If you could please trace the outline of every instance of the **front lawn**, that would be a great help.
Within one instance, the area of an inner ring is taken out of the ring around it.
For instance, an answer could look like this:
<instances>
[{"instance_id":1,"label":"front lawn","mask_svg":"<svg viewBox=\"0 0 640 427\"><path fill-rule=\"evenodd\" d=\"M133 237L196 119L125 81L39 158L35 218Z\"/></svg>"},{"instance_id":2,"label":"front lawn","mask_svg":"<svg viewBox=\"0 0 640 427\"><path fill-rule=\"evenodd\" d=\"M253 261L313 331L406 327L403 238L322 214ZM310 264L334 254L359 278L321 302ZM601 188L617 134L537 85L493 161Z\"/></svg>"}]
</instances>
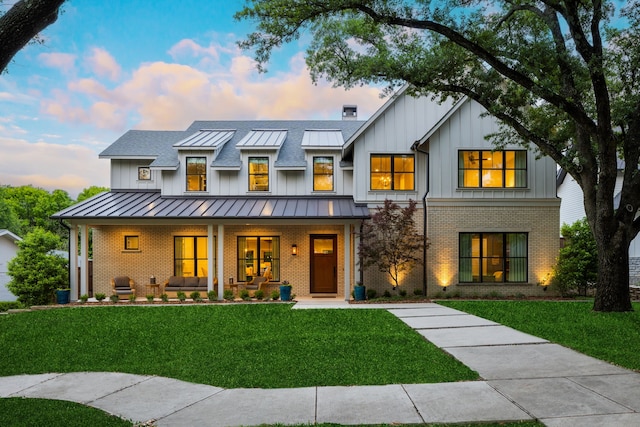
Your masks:
<instances>
[{"instance_id":1,"label":"front lawn","mask_svg":"<svg viewBox=\"0 0 640 427\"><path fill-rule=\"evenodd\" d=\"M0 359L0 376L54 372L107 371L162 376L227 388L279 388L317 386L448 382L478 379L478 375L428 342L387 311L376 309L292 310L288 304L240 304L227 306L214 305L190 306L121 307L117 306L64 308L0 316L0 340L3 344L3 355Z\"/></svg>"},{"instance_id":2,"label":"front lawn","mask_svg":"<svg viewBox=\"0 0 640 427\"><path fill-rule=\"evenodd\" d=\"M634 312L620 313L602 313L592 311L593 302L565 301L456 301L437 301L443 305L482 317L565 346L599 359L634 370L640 370L640 303L633 303Z\"/></svg>"}]
</instances>

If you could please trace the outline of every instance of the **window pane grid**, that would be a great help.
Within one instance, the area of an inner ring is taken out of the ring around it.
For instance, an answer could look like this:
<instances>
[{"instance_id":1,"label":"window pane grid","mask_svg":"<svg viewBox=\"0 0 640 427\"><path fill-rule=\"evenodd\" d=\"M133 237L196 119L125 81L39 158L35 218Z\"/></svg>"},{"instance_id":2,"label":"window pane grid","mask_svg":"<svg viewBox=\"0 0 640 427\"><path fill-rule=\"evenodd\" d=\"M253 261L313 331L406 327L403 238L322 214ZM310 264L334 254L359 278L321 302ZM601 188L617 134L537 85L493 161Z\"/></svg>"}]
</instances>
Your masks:
<instances>
[{"instance_id":1,"label":"window pane grid","mask_svg":"<svg viewBox=\"0 0 640 427\"><path fill-rule=\"evenodd\" d=\"M411 155L371 155L370 162L370 185L372 190L412 191L415 187L415 158Z\"/></svg>"},{"instance_id":2,"label":"window pane grid","mask_svg":"<svg viewBox=\"0 0 640 427\"><path fill-rule=\"evenodd\" d=\"M464 283L499 283L503 282L514 283L520 283L527 282L528 278L527 268L528 264L528 238L526 233L461 233L459 237L459 282Z\"/></svg>"},{"instance_id":3,"label":"window pane grid","mask_svg":"<svg viewBox=\"0 0 640 427\"><path fill-rule=\"evenodd\" d=\"M237 240L238 260L237 264L238 268L237 274L238 282L246 282L252 280L253 277L262 275L268 266L270 270L270 281L280 281L280 250L279 237L275 236L239 236Z\"/></svg>"},{"instance_id":4,"label":"window pane grid","mask_svg":"<svg viewBox=\"0 0 640 427\"><path fill-rule=\"evenodd\" d=\"M174 275L188 277L195 276L204 277L208 277L208 238L200 236L176 236L174 239ZM216 274L215 269L216 265L215 260L215 253L214 256L214 275Z\"/></svg>"},{"instance_id":5,"label":"window pane grid","mask_svg":"<svg viewBox=\"0 0 640 427\"><path fill-rule=\"evenodd\" d=\"M186 187L187 191L206 191L206 157L186 157Z\"/></svg>"},{"instance_id":6,"label":"window pane grid","mask_svg":"<svg viewBox=\"0 0 640 427\"><path fill-rule=\"evenodd\" d=\"M458 155L458 176L459 186L463 188L525 188L527 185L527 158L526 151L522 150L496 151L483 151L461 150Z\"/></svg>"},{"instance_id":7,"label":"window pane grid","mask_svg":"<svg viewBox=\"0 0 640 427\"><path fill-rule=\"evenodd\" d=\"M251 157L249 160L249 191L269 191L269 160L265 157Z\"/></svg>"},{"instance_id":8,"label":"window pane grid","mask_svg":"<svg viewBox=\"0 0 640 427\"><path fill-rule=\"evenodd\" d=\"M333 157L313 157L313 191L333 191L334 187L333 180Z\"/></svg>"}]
</instances>

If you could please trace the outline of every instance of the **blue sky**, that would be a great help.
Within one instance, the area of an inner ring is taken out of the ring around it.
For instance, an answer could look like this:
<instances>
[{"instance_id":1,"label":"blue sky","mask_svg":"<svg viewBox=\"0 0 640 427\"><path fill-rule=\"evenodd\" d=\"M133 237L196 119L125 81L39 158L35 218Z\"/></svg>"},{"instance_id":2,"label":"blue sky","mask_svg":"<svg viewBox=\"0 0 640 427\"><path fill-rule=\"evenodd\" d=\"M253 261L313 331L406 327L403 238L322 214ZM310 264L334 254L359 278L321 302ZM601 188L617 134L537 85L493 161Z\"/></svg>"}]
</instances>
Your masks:
<instances>
[{"instance_id":1,"label":"blue sky","mask_svg":"<svg viewBox=\"0 0 640 427\"><path fill-rule=\"evenodd\" d=\"M243 1L166 0L133 0L123 1L67 0L57 21L43 32L44 44L28 46L18 53L4 74L0 75L0 185L32 185L50 190L63 189L75 198L82 189L92 185L109 186L109 160L98 160L98 154L128 129L183 130L194 120L240 119L340 119L342 104L358 104L360 118L367 118L383 104L379 89L366 87L344 91L321 81L316 87L311 82L303 59L304 43L292 44L275 53L265 75L257 72L249 52L240 51L235 43L253 30L252 22L236 22L232 15L242 7ZM7 0L0 7L4 10L13 3Z\"/></svg>"}]
</instances>

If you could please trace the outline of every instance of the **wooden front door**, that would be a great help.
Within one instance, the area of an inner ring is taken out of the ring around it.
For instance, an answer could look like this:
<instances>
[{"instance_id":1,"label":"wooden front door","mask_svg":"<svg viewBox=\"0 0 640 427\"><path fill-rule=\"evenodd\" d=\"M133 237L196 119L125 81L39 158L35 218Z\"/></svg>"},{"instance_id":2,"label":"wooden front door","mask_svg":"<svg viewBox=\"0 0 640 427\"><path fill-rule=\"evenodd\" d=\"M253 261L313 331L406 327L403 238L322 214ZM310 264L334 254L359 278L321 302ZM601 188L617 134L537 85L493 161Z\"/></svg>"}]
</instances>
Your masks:
<instances>
[{"instance_id":1,"label":"wooden front door","mask_svg":"<svg viewBox=\"0 0 640 427\"><path fill-rule=\"evenodd\" d=\"M311 235L311 240L310 263L311 267L310 290L311 293L337 293L337 235Z\"/></svg>"}]
</instances>

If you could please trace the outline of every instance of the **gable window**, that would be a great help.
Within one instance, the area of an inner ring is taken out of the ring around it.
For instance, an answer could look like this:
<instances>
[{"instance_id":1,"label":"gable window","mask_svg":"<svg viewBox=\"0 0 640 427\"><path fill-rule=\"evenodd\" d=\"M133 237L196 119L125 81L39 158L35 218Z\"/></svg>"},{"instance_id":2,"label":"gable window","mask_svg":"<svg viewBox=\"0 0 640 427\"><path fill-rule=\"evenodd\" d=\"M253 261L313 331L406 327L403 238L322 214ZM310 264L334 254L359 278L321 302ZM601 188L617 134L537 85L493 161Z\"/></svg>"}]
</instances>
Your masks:
<instances>
[{"instance_id":1,"label":"gable window","mask_svg":"<svg viewBox=\"0 0 640 427\"><path fill-rule=\"evenodd\" d=\"M333 169L333 157L313 157L313 191L334 191Z\"/></svg>"},{"instance_id":2,"label":"gable window","mask_svg":"<svg viewBox=\"0 0 640 427\"><path fill-rule=\"evenodd\" d=\"M237 239L238 261L237 263L238 267L237 277L239 282L247 282L252 280L256 276L264 275L266 270L270 281L280 281L280 238L276 236L239 236Z\"/></svg>"},{"instance_id":3,"label":"gable window","mask_svg":"<svg viewBox=\"0 0 640 427\"><path fill-rule=\"evenodd\" d=\"M174 236L174 275L178 276L193 277L191 276L208 277L208 238L204 236ZM214 257L214 267L216 265Z\"/></svg>"},{"instance_id":4,"label":"gable window","mask_svg":"<svg viewBox=\"0 0 640 427\"><path fill-rule=\"evenodd\" d=\"M371 156L370 161L370 172L371 190L379 190L412 191L415 187L415 159L413 155L403 155L399 154L391 155L382 155L376 154Z\"/></svg>"},{"instance_id":5,"label":"gable window","mask_svg":"<svg viewBox=\"0 0 640 427\"><path fill-rule=\"evenodd\" d=\"M186 157L186 187L187 191L206 191L206 157Z\"/></svg>"},{"instance_id":6,"label":"gable window","mask_svg":"<svg viewBox=\"0 0 640 427\"><path fill-rule=\"evenodd\" d=\"M269 191L269 159L266 157L249 157L249 191Z\"/></svg>"},{"instance_id":7,"label":"gable window","mask_svg":"<svg viewBox=\"0 0 640 427\"><path fill-rule=\"evenodd\" d=\"M527 185L527 152L523 150L491 151L480 151L460 150L458 157L458 166L459 186L463 188L525 188Z\"/></svg>"},{"instance_id":8,"label":"gable window","mask_svg":"<svg viewBox=\"0 0 640 427\"><path fill-rule=\"evenodd\" d=\"M486 282L490 283L513 282L519 283L527 282L528 256L528 233L459 233L459 282L464 283L479 283Z\"/></svg>"}]
</instances>

